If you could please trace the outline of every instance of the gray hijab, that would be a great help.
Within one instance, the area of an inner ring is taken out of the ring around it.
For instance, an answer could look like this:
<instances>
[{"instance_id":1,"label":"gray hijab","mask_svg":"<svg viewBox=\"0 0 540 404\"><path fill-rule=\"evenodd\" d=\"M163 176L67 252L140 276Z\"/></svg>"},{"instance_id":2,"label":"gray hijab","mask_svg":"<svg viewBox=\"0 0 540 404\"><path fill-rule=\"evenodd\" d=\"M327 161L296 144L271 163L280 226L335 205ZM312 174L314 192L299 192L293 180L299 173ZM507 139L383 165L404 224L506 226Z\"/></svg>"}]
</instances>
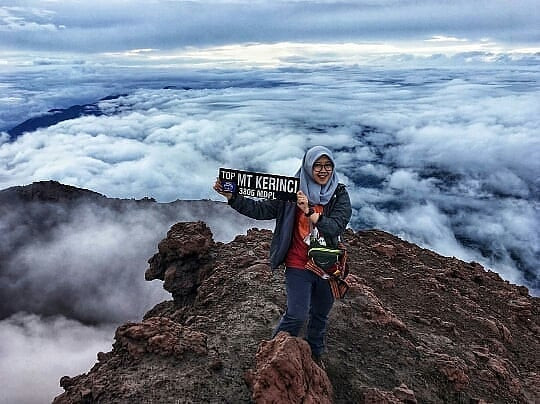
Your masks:
<instances>
[{"instance_id":1,"label":"gray hijab","mask_svg":"<svg viewBox=\"0 0 540 404\"><path fill-rule=\"evenodd\" d=\"M308 201L312 204L318 205L319 204L325 205L329 202L337 187L339 179L335 171L335 162L331 151L327 148L323 146L314 146L308 150L305 154L300 168L295 175L296 177L300 178L300 190L308 197ZM326 184L322 186L316 183L312 176L312 168L315 161L325 154L331 161L334 166L329 180Z\"/></svg>"}]
</instances>

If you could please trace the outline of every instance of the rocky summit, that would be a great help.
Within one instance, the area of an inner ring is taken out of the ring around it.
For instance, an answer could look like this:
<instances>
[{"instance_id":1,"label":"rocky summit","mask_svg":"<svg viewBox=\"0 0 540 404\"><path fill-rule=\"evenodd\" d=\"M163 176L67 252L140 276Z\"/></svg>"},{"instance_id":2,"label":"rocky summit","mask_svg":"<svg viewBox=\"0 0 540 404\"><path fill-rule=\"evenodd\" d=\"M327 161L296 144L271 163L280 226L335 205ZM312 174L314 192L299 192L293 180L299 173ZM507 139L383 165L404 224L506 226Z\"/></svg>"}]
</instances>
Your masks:
<instances>
[{"instance_id":1,"label":"rocky summit","mask_svg":"<svg viewBox=\"0 0 540 404\"><path fill-rule=\"evenodd\" d=\"M97 354L97 362L88 373L59 380L65 392L55 398L54 403L442 403L540 403L540 299L530 296L526 288L510 284L478 264L442 256L379 230L346 232L344 239L348 250L351 286L345 298L336 302L331 314L324 365L312 361L309 347L303 339L282 333L270 340L270 335L286 305L283 270L271 271L268 259L271 231L253 229L226 244L214 241L210 230L204 222L175 223L158 246L158 251L150 260L145 276L148 281L163 281L164 288L172 294L173 300L162 302L149 311L140 322L124 324L117 329L111 352Z\"/></svg>"}]
</instances>

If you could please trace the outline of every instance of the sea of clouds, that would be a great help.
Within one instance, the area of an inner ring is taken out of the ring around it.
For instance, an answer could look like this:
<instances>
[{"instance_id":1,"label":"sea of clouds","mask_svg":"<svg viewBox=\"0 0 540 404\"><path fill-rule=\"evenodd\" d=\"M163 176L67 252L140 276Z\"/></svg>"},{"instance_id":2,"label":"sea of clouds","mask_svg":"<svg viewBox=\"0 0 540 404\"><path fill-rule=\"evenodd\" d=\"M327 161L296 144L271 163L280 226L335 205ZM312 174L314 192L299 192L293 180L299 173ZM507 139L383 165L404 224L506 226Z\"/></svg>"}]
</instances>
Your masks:
<instances>
[{"instance_id":1,"label":"sea of clouds","mask_svg":"<svg viewBox=\"0 0 540 404\"><path fill-rule=\"evenodd\" d=\"M352 228L380 227L446 255L453 255L466 260L478 260L511 281L538 288L533 270L538 267L539 255L540 136L538 73L529 67L475 67L467 68L379 69L353 66L312 69L287 69L214 74L209 77L170 77L130 91L126 96L100 103L104 116L86 116L29 133L10 142L5 134L0 149L0 186L4 187L49 179L86 188L114 197L137 198L152 196L159 200L217 198L210 186L220 166L293 175L306 148L322 143L335 150L340 177L348 184L355 211ZM163 89L163 85L177 85L176 89Z\"/></svg>"},{"instance_id":2,"label":"sea of clouds","mask_svg":"<svg viewBox=\"0 0 540 404\"><path fill-rule=\"evenodd\" d=\"M97 352L110 350L115 328L113 324L106 324L91 326L60 316L48 317L44 318L38 315L20 312L0 322L0 337L2 341L0 352L2 359L0 366L3 387L0 396L0 403L36 403L51 402L54 397L63 392L59 385L59 377L66 375L74 376L91 368L95 362Z\"/></svg>"},{"instance_id":3,"label":"sea of clouds","mask_svg":"<svg viewBox=\"0 0 540 404\"><path fill-rule=\"evenodd\" d=\"M339 176L348 186L354 209L352 229L381 228L445 255L478 261L511 282L527 285L533 294L540 294L537 269L540 263L540 111L539 72L533 67L483 64L459 67L388 68L359 66L199 72L141 71L124 75L119 69L109 76L92 68L85 77L83 64L64 69L73 72L71 83L52 69L40 88L22 84L21 75L2 82L7 94L0 102L0 119L5 130L50 108L90 102L111 94L127 94L99 104L105 115L83 117L31 132L12 140L4 132L0 139L0 188L51 179L96 191L111 197L136 198L151 196L162 202L180 199L223 199L210 189L220 166L289 175L298 169L304 150L319 143L334 149ZM30 272L31 286L44 283L38 268L50 274L72 267L71 287L76 290L80 276L95 290L100 276L112 276L116 284L124 282L137 290L107 290L87 294L76 317L91 313L91 320L110 325L105 333L96 332L89 343L91 354L75 373L87 370L98 350L110 350L111 323L143 315L146 306L162 298L162 291L134 278L141 275L147 261L170 223L153 216L125 217L97 213L86 207L78 221L61 226L47 243L31 243L17 258ZM72 324L73 318L40 318L27 303L27 314L17 313L0 323L0 332L24 336L31 347L39 333L46 339L59 324ZM134 265L137 271L89 274L89 267L107 268L107 263L116 260L118 269ZM62 346L47 341L46 346L60 355ZM65 257L65 266L55 266L57 256ZM126 256L114 254L131 243ZM156 222L162 222L160 231L150 231ZM56 372L50 381L56 383L63 373ZM71 326L75 336L84 323ZM33 298L40 300L39 292L31 288ZM129 296L146 296L139 303ZM52 283L50 296L58 296ZM245 232L246 224L233 230ZM222 241L234 235L222 233ZM91 247L100 254L87 254ZM77 251L72 257L65 251Z\"/></svg>"}]
</instances>

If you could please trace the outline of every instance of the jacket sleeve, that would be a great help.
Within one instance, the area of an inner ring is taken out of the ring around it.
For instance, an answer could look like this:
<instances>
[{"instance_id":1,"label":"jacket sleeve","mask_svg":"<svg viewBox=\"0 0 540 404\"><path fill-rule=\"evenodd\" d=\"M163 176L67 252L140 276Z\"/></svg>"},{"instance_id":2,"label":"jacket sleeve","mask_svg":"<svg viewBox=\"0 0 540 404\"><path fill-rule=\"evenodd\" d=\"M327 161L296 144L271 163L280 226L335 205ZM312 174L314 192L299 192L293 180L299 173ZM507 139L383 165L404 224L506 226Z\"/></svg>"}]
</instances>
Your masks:
<instances>
[{"instance_id":1,"label":"jacket sleeve","mask_svg":"<svg viewBox=\"0 0 540 404\"><path fill-rule=\"evenodd\" d=\"M279 204L283 202L279 200L255 200L238 195L234 195L228 202L231 207L240 213L251 218L259 220L265 220L276 219L278 212Z\"/></svg>"},{"instance_id":2,"label":"jacket sleeve","mask_svg":"<svg viewBox=\"0 0 540 404\"><path fill-rule=\"evenodd\" d=\"M316 225L316 226L326 237L335 238L341 235L345 230L349 222L352 215L352 209L349 195L345 188L344 190L336 194L336 199L335 204L330 213L321 215Z\"/></svg>"}]
</instances>

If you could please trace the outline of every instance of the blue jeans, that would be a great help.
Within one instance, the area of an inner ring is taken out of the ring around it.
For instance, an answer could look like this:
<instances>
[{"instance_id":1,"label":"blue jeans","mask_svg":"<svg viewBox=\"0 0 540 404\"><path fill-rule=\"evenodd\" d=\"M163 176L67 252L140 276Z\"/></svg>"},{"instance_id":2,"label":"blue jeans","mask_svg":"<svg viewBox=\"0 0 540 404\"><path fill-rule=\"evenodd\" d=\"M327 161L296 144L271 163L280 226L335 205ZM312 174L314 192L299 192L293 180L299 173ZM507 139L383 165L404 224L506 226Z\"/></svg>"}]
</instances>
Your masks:
<instances>
[{"instance_id":1,"label":"blue jeans","mask_svg":"<svg viewBox=\"0 0 540 404\"><path fill-rule=\"evenodd\" d=\"M308 323L305 338L309 344L314 355L319 356L324 352L324 342L328 317L333 304L334 300L328 280L323 279L309 270L303 270L292 268L287 268L285 273L286 281L287 303L287 309L275 330L273 336L282 331L288 332L291 336L297 336L306 320L308 320Z\"/></svg>"}]
</instances>

